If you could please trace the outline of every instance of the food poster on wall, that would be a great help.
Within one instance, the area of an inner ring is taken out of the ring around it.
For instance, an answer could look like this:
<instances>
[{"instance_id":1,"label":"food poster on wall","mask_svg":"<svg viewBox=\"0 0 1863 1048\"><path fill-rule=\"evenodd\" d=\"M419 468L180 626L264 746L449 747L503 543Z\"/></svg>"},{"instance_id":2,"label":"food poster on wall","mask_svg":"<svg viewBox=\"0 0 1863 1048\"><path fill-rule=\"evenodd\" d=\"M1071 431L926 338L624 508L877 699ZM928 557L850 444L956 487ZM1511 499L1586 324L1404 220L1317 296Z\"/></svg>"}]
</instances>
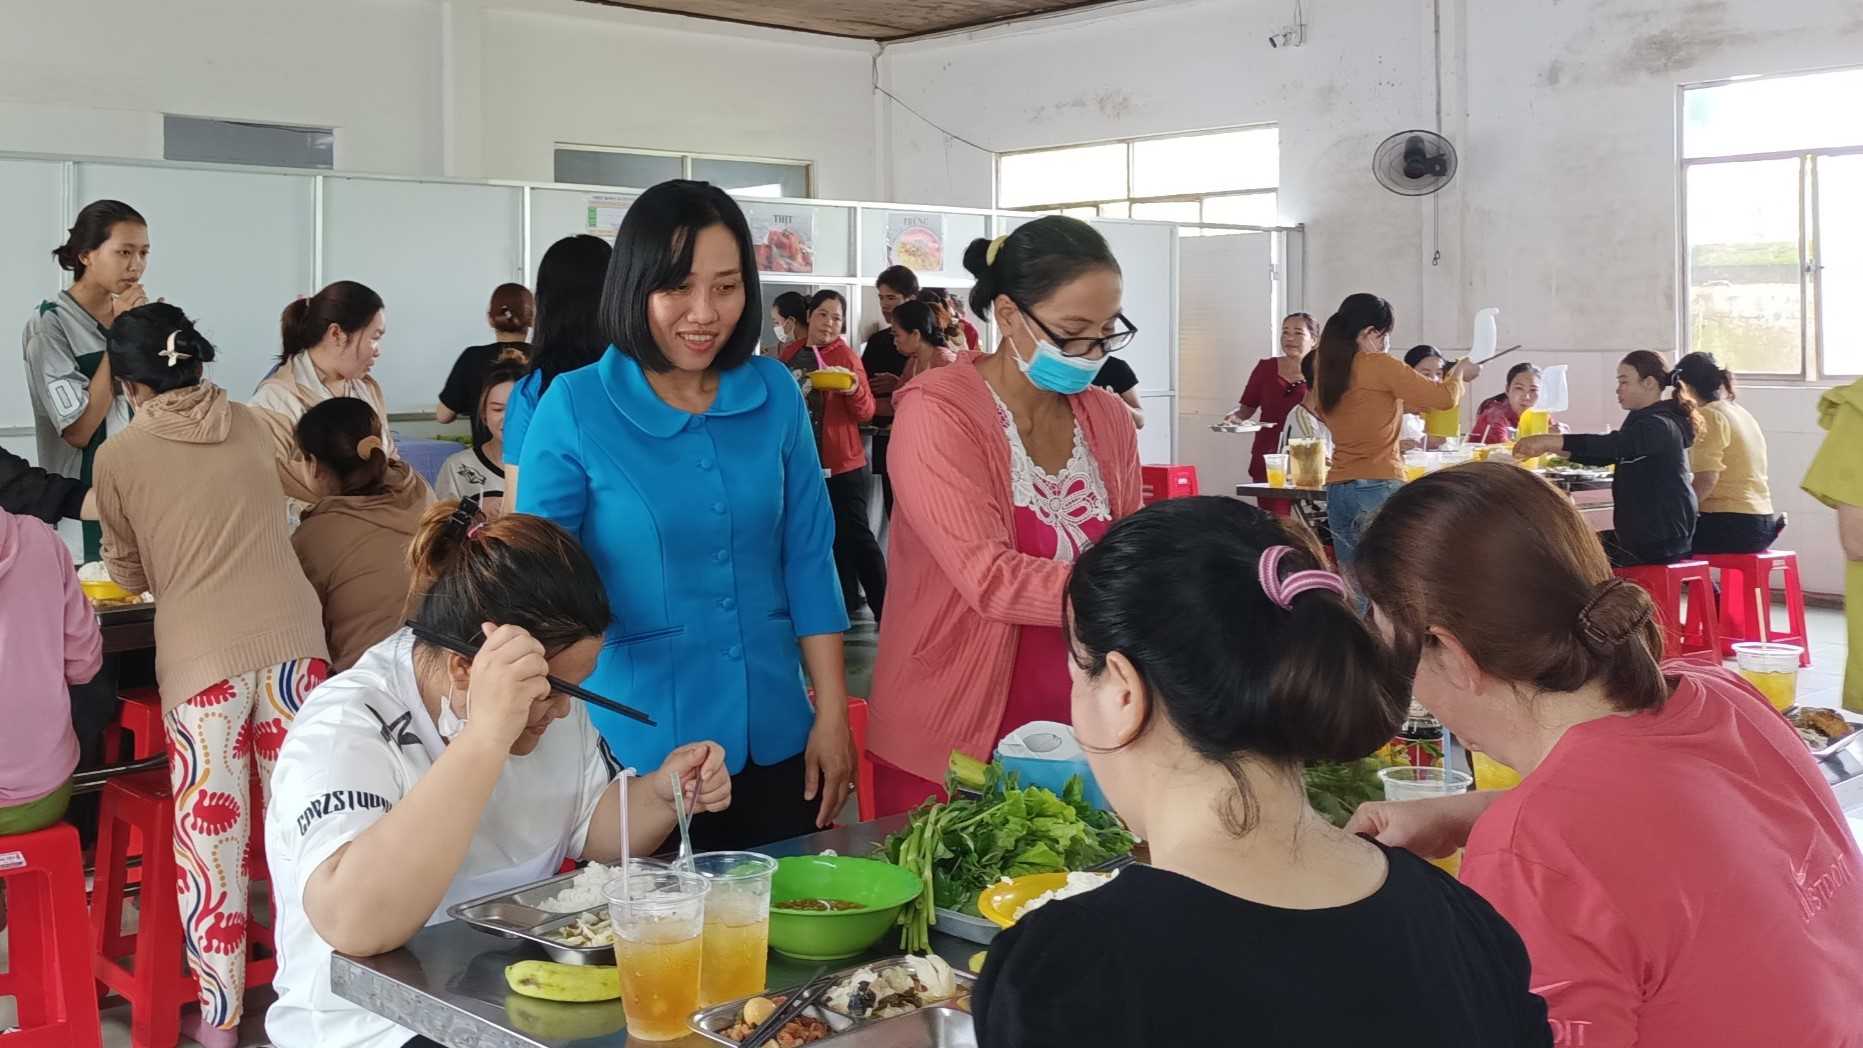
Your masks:
<instances>
[{"instance_id":1,"label":"food poster on wall","mask_svg":"<svg viewBox=\"0 0 1863 1048\"><path fill-rule=\"evenodd\" d=\"M607 241L613 241L632 200L628 197L610 194L590 194L587 212L587 230L589 234Z\"/></svg>"},{"instance_id":2,"label":"food poster on wall","mask_svg":"<svg viewBox=\"0 0 1863 1048\"><path fill-rule=\"evenodd\" d=\"M892 212L887 215L886 234L887 261L889 265L902 265L920 274L944 272L944 215Z\"/></svg>"},{"instance_id":3,"label":"food poster on wall","mask_svg":"<svg viewBox=\"0 0 1863 1048\"><path fill-rule=\"evenodd\" d=\"M813 210L786 205L756 204L748 203L743 205L750 230L759 271L769 273L813 273Z\"/></svg>"}]
</instances>

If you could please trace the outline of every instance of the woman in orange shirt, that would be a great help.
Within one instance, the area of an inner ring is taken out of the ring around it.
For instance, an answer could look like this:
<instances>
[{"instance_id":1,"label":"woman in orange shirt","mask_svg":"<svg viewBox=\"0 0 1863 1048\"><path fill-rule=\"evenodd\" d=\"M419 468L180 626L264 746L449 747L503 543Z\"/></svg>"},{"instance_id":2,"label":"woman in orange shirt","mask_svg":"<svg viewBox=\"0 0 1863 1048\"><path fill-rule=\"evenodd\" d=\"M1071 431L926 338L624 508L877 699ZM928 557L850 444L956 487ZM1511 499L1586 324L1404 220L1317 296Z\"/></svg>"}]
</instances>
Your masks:
<instances>
[{"instance_id":1,"label":"woman in orange shirt","mask_svg":"<svg viewBox=\"0 0 1863 1048\"><path fill-rule=\"evenodd\" d=\"M1350 570L1360 535L1380 507L1404 482L1400 447L1401 419L1406 407L1421 411L1453 409L1459 404L1465 382L1479 376L1480 366L1466 359L1449 370L1438 383L1387 352L1395 317L1389 303L1374 294L1359 293L1348 296L1326 324L1319 339L1315 372L1321 417L1334 437L1335 452L1327 483L1327 508L1335 555L1343 573Z\"/></svg>"},{"instance_id":2,"label":"woman in orange shirt","mask_svg":"<svg viewBox=\"0 0 1863 1048\"><path fill-rule=\"evenodd\" d=\"M805 377L817 371L836 370L852 374L853 386L842 389L821 388L810 391L809 400L836 525L834 555L850 617L859 608L858 596L863 590L877 622L882 614L887 580L887 564L868 520L872 478L860 428L874 419L876 402L861 359L842 338L846 301L834 290L821 290L810 301L807 335L784 349L779 356L784 364Z\"/></svg>"}]
</instances>

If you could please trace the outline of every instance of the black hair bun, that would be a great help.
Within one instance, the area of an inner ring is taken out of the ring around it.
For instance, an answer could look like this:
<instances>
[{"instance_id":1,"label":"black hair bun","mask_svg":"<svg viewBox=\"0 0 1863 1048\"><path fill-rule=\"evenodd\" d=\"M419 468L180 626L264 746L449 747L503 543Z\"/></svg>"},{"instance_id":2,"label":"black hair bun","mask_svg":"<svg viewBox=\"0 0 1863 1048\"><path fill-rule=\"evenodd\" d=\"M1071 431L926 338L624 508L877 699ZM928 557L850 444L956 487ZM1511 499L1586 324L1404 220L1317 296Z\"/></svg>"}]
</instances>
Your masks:
<instances>
[{"instance_id":1,"label":"black hair bun","mask_svg":"<svg viewBox=\"0 0 1863 1048\"><path fill-rule=\"evenodd\" d=\"M179 330L176 339L176 346L179 351L187 354L202 363L212 363L215 359L216 351L214 345L190 323Z\"/></svg>"}]
</instances>

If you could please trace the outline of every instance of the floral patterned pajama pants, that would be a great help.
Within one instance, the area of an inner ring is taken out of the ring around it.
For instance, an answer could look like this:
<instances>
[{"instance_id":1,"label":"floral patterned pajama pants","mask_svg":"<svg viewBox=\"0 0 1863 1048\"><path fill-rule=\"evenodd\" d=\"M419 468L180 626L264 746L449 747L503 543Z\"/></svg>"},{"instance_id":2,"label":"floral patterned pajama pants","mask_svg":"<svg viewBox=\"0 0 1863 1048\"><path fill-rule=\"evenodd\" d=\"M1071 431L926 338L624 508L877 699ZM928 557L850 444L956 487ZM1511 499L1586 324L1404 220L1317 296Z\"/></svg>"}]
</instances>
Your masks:
<instances>
[{"instance_id":1,"label":"floral patterned pajama pants","mask_svg":"<svg viewBox=\"0 0 1863 1048\"><path fill-rule=\"evenodd\" d=\"M322 659L300 659L239 675L207 688L169 711L165 717L175 811L174 840L178 878L177 890L189 964L199 984L203 1024L232 1029L240 1022L246 979L248 884L256 851L265 845L254 831L252 806L269 800L269 777L289 726L305 697L328 676L329 665ZM253 792L255 762L259 796Z\"/></svg>"}]
</instances>

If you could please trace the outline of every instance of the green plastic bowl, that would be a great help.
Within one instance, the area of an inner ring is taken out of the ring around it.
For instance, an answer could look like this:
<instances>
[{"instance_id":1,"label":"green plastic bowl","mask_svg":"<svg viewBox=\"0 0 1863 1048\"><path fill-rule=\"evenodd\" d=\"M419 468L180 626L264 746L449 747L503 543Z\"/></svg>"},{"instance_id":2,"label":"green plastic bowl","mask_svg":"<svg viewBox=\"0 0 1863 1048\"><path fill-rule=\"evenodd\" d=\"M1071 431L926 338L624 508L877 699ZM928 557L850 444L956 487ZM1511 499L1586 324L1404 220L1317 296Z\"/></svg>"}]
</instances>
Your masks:
<instances>
[{"instance_id":1,"label":"green plastic bowl","mask_svg":"<svg viewBox=\"0 0 1863 1048\"><path fill-rule=\"evenodd\" d=\"M898 866L879 860L832 856L794 856L780 859L773 877L769 934L770 947L782 955L803 960L837 960L861 954L894 927L900 908L923 891L919 876ZM861 909L830 911L783 910L777 906L783 901L809 898L835 899L863 904Z\"/></svg>"}]
</instances>

